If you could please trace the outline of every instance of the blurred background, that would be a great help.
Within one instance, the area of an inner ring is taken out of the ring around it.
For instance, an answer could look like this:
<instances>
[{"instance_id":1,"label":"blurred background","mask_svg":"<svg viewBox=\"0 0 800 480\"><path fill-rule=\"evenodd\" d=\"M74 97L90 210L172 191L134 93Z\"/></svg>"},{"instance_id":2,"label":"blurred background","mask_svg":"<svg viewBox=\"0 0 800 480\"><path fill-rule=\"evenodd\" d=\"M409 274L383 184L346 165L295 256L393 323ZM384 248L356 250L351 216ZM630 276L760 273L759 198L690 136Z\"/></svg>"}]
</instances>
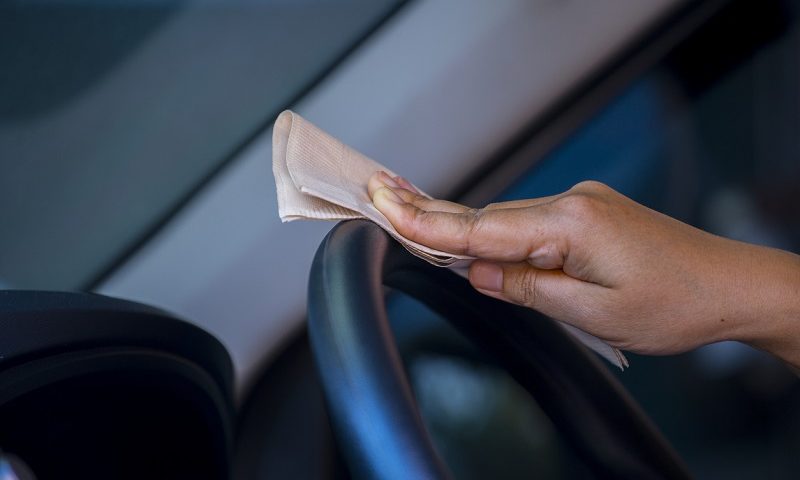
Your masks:
<instances>
[{"instance_id":1,"label":"blurred background","mask_svg":"<svg viewBox=\"0 0 800 480\"><path fill-rule=\"evenodd\" d=\"M800 1L650 1L244 0L86 0L0 1L0 288L91 290L168 308L211 331L226 344L236 364L242 411L251 411L263 391L286 400L277 408L288 427L322 408L303 325L308 265L329 224L279 224L271 176L270 125L279 111L289 107L433 193L473 205L559 193L587 178L602 181L643 204L718 235L800 252ZM675 357L628 356L632 367L616 375L654 420L699 478L794 478L800 467L800 385L795 374L767 355L736 343L721 343ZM590 476L527 394L439 318L408 297L390 294L390 313L412 384L435 442L457 478L583 478ZM322 454L308 446L330 441L322 414L303 439L273 446L271 469L289 476L303 459ZM276 383L277 370L293 371Z\"/></svg>"}]
</instances>

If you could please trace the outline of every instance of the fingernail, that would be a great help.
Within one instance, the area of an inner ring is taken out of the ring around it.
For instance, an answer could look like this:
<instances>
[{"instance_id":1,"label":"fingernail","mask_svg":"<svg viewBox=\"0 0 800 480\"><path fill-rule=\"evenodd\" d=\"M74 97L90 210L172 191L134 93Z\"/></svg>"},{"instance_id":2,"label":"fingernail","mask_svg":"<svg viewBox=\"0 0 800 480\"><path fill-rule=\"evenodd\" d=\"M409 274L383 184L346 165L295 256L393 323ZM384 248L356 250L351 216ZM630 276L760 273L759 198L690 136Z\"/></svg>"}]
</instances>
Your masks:
<instances>
[{"instance_id":1,"label":"fingernail","mask_svg":"<svg viewBox=\"0 0 800 480\"><path fill-rule=\"evenodd\" d=\"M470 281L475 288L481 289L494 292L501 292L503 288L503 270L499 265L488 262L476 262L471 266L469 277Z\"/></svg>"},{"instance_id":2,"label":"fingernail","mask_svg":"<svg viewBox=\"0 0 800 480\"><path fill-rule=\"evenodd\" d=\"M378 201L385 199L393 203L398 204L403 204L404 200L388 187L380 187L375 194L375 198L373 202Z\"/></svg>"},{"instance_id":3,"label":"fingernail","mask_svg":"<svg viewBox=\"0 0 800 480\"><path fill-rule=\"evenodd\" d=\"M379 173L379 177L381 181L381 182L390 187L395 188L400 188L400 185L390 176L385 172L384 171L380 171Z\"/></svg>"}]
</instances>

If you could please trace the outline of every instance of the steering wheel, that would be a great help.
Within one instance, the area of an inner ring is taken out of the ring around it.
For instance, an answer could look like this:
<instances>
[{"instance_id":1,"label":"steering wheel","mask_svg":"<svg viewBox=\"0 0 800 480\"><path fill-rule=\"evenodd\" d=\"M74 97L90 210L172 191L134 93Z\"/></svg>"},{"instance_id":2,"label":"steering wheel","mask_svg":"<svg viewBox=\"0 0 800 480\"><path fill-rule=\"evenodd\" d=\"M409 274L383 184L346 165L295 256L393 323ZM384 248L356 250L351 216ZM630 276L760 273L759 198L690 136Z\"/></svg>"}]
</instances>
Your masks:
<instances>
[{"instance_id":1,"label":"steering wheel","mask_svg":"<svg viewBox=\"0 0 800 480\"><path fill-rule=\"evenodd\" d=\"M403 479L448 479L452 476L435 450L421 417L388 322L384 297L384 286L395 288L423 302L493 358L532 395L565 439L593 472L603 478L690 478L682 461L637 404L597 358L554 321L534 311L493 299L476 292L463 277L415 258L377 226L364 220L340 222L325 238L315 256L310 274L308 308L309 332L319 375L339 443L352 474L358 478Z\"/></svg>"}]
</instances>

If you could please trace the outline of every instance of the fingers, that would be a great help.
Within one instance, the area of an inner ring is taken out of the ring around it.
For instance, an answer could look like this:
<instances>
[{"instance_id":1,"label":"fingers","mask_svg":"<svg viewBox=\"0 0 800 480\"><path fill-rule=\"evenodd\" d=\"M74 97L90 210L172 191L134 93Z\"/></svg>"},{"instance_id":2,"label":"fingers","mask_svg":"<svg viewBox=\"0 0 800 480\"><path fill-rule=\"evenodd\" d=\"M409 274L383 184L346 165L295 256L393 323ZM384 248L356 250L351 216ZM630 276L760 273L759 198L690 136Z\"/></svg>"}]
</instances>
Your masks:
<instances>
[{"instance_id":1,"label":"fingers","mask_svg":"<svg viewBox=\"0 0 800 480\"><path fill-rule=\"evenodd\" d=\"M383 187L376 190L373 196L374 206L384 214L401 235L416 242L442 251L500 261L520 261L534 259L550 268L560 268L566 251L563 240L554 235L555 220L545 209L527 208L488 210L461 210L461 206L448 209L446 205L440 203L442 210L422 209L412 202L405 201L402 197L403 193L398 190Z\"/></svg>"},{"instance_id":2,"label":"fingers","mask_svg":"<svg viewBox=\"0 0 800 480\"><path fill-rule=\"evenodd\" d=\"M392 189L392 191L400 197L404 202L409 203L422 210L429 211L457 213L466 213L473 210L463 205L445 200L432 199L416 194L404 189Z\"/></svg>"},{"instance_id":3,"label":"fingers","mask_svg":"<svg viewBox=\"0 0 800 480\"><path fill-rule=\"evenodd\" d=\"M410 203L423 210L434 211L458 213L466 212L471 210L467 207L456 203L443 200L433 199L424 196L406 180L402 177L392 177L384 172L379 171L370 178L368 185L369 197L373 197L376 191L383 187L391 187L393 192L402 198L403 201Z\"/></svg>"},{"instance_id":4,"label":"fingers","mask_svg":"<svg viewBox=\"0 0 800 480\"><path fill-rule=\"evenodd\" d=\"M368 183L368 191L371 197L377 189L381 187L386 186L397 189L404 189L414 194L420 195L420 192L406 179L400 176L393 177L383 171L378 171L371 176Z\"/></svg>"},{"instance_id":5,"label":"fingers","mask_svg":"<svg viewBox=\"0 0 800 480\"><path fill-rule=\"evenodd\" d=\"M492 203L483 208L485 210L508 209L513 208L524 208L549 203L563 195L556 195L530 199L525 199L502 202Z\"/></svg>"},{"instance_id":6,"label":"fingers","mask_svg":"<svg viewBox=\"0 0 800 480\"><path fill-rule=\"evenodd\" d=\"M569 323L579 328L583 328L592 321L593 304L599 304L603 296L608 294L606 287L576 279L559 270L541 270L524 263L497 263L478 260L471 265L469 273L469 281L477 290L489 296L537 310L547 315Z\"/></svg>"},{"instance_id":7,"label":"fingers","mask_svg":"<svg viewBox=\"0 0 800 480\"><path fill-rule=\"evenodd\" d=\"M420 193L412 184L403 177L399 176L397 176L396 178L395 176L395 180L399 185L400 187L413 193L418 194Z\"/></svg>"},{"instance_id":8,"label":"fingers","mask_svg":"<svg viewBox=\"0 0 800 480\"><path fill-rule=\"evenodd\" d=\"M420 209L428 211L434 211L456 213L465 213L470 211L471 209L463 205L445 200L433 199L414 193L406 189L400 188L393 188L392 191L400 197L404 202L409 203Z\"/></svg>"},{"instance_id":9,"label":"fingers","mask_svg":"<svg viewBox=\"0 0 800 480\"><path fill-rule=\"evenodd\" d=\"M552 269L561 268L566 254L565 239L553 236L555 220L544 207L560 196L556 196L492 204L481 210L472 209L456 203L428 198L406 188L399 187L405 180L400 177L392 177L384 172L378 172L369 179L368 189L376 208L384 214L400 234L418 243L450 253L474 256L499 261L526 261L539 268Z\"/></svg>"},{"instance_id":10,"label":"fingers","mask_svg":"<svg viewBox=\"0 0 800 480\"><path fill-rule=\"evenodd\" d=\"M368 192L370 197L374 196L375 193L378 189L383 187L400 188L399 184L394 180L394 178L382 171L378 171L371 176L368 182Z\"/></svg>"},{"instance_id":11,"label":"fingers","mask_svg":"<svg viewBox=\"0 0 800 480\"><path fill-rule=\"evenodd\" d=\"M371 198L380 187L389 187L405 201L413 204L419 208L425 210L459 213L471 211L469 207L456 203L443 200L431 199L424 196L409 182L404 178L399 176L393 177L382 171L377 171L370 179L368 185L368 191ZM551 196L494 203L488 205L482 210L493 210L515 208L522 208L549 203L562 195Z\"/></svg>"}]
</instances>

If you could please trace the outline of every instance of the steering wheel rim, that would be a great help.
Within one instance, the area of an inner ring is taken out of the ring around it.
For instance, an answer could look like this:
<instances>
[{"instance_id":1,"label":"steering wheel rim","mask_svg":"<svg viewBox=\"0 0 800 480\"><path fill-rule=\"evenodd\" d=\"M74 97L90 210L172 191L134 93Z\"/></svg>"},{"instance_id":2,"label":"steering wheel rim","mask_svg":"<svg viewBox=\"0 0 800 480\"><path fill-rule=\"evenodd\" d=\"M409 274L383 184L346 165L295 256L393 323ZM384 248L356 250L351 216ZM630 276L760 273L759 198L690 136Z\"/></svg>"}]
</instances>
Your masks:
<instances>
[{"instance_id":1,"label":"steering wheel rim","mask_svg":"<svg viewBox=\"0 0 800 480\"><path fill-rule=\"evenodd\" d=\"M596 356L574 340L559 324L536 312L487 297L474 290L464 278L415 258L371 221L355 220L338 223L321 243L313 262L309 283L308 313L309 331L317 367L336 434L351 472L358 478L405 479L448 479L452 476L437 453L422 421L390 327L384 300L384 286L395 288L417 299L442 316L481 349L496 359L532 396L591 470L602 477L625 478L690 478L685 465L650 420Z\"/></svg>"}]
</instances>

